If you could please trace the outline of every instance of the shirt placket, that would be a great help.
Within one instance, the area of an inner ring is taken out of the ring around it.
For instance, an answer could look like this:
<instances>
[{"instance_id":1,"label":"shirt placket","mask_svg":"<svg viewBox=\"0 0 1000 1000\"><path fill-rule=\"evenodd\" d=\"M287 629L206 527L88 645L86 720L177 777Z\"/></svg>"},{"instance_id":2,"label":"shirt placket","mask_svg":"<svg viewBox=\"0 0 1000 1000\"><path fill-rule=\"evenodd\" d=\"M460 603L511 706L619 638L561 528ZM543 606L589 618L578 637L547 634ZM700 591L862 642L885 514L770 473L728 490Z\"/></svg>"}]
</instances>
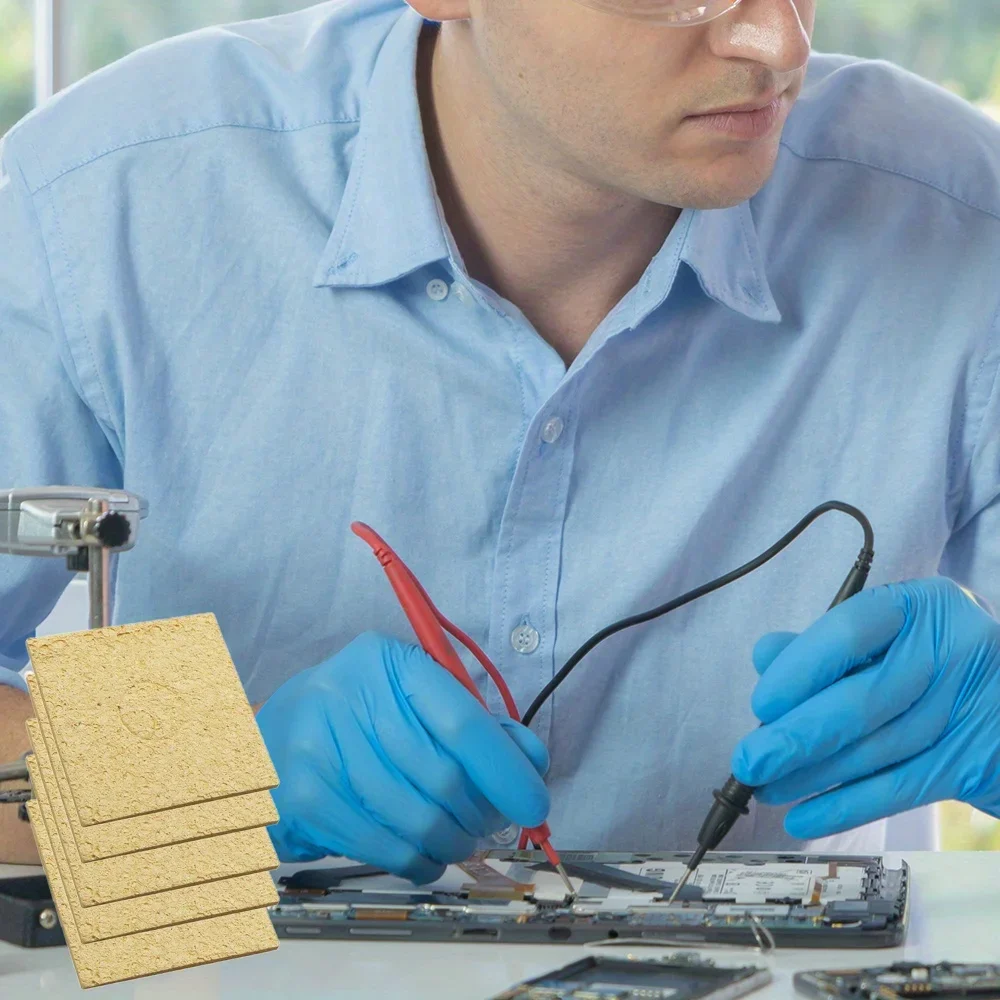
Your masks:
<instances>
[{"instance_id":1,"label":"shirt placket","mask_svg":"<svg viewBox=\"0 0 1000 1000\"><path fill-rule=\"evenodd\" d=\"M562 554L563 529L574 458L577 414L575 386L563 384L542 404L529 425L522 445L499 532L491 607L490 649L492 657L507 679L522 714L553 674L557 619L556 611ZM551 717L546 705L531 726L543 742L547 740ZM490 708L503 711L498 694L491 690Z\"/></svg>"},{"instance_id":2,"label":"shirt placket","mask_svg":"<svg viewBox=\"0 0 1000 1000\"><path fill-rule=\"evenodd\" d=\"M565 385L554 392L531 420L520 452L499 532L491 599L490 655L508 682L520 713L524 713L533 699L553 675L557 620L556 611L562 554L563 529L574 457L576 413L573 388ZM512 825L494 835L486 846L513 847L521 831ZM532 730L547 744L551 718L547 704L532 722ZM492 712L505 714L500 695L492 686L486 699Z\"/></svg>"}]
</instances>

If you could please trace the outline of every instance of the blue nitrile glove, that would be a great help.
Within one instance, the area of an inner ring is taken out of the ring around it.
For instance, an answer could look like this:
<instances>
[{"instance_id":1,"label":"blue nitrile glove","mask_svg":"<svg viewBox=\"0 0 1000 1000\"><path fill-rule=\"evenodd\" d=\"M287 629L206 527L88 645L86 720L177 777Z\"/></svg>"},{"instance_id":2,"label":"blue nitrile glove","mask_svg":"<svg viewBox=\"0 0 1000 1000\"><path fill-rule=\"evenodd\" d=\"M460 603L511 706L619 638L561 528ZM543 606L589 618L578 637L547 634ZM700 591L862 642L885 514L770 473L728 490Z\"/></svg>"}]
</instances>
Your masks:
<instances>
[{"instance_id":1,"label":"blue nitrile glove","mask_svg":"<svg viewBox=\"0 0 1000 1000\"><path fill-rule=\"evenodd\" d=\"M800 635L774 632L761 638L754 651L754 662L761 676L753 696L753 711L765 725L745 738L733 754L733 773L741 782L760 787L756 797L764 804L781 805L816 795L788 812L785 825L790 835L804 839L823 837L938 800L957 799L1000 817L1000 624L954 583L941 577L866 590L832 609Z\"/></svg>"},{"instance_id":2,"label":"blue nitrile glove","mask_svg":"<svg viewBox=\"0 0 1000 1000\"><path fill-rule=\"evenodd\" d=\"M514 823L530 828L542 824L549 810L549 795L541 777L548 768L548 751L533 733L509 719L495 719L447 671L416 646L366 632L329 660L292 677L259 709L257 720L281 783L273 793L281 822L269 828L278 856L282 861L306 861L337 853L426 884L440 877L446 864L464 860L474 852L477 840Z\"/></svg>"}]
</instances>

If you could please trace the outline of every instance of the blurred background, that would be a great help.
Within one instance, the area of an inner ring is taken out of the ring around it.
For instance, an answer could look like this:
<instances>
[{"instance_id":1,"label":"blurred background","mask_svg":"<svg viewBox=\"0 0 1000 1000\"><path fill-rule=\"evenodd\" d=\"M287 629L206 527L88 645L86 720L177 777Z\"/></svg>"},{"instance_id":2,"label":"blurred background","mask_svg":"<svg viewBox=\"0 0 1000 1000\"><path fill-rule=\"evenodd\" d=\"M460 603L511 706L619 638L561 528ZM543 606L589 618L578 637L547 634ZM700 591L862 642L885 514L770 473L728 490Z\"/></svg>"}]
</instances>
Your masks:
<instances>
[{"instance_id":1,"label":"blurred background","mask_svg":"<svg viewBox=\"0 0 1000 1000\"><path fill-rule=\"evenodd\" d=\"M23 0L0 0L0 136L39 101L133 50L160 39L212 24L265 16L310 6L299 0ZM817 26L814 38L815 49L889 60L942 85L1000 120L1000 0L818 0ZM942 847L947 850L1000 850L1000 823L957 802L939 805ZM86 588L79 583L72 586L40 631L41 635L86 628Z\"/></svg>"},{"instance_id":2,"label":"blurred background","mask_svg":"<svg viewBox=\"0 0 1000 1000\"><path fill-rule=\"evenodd\" d=\"M45 0L0 0L0 136L33 106L37 93L44 97L141 46L177 34L215 23L265 16L309 6L301 0ZM1000 0L818 0L817 26L814 41L816 49L890 60L938 83L1000 118Z\"/></svg>"}]
</instances>

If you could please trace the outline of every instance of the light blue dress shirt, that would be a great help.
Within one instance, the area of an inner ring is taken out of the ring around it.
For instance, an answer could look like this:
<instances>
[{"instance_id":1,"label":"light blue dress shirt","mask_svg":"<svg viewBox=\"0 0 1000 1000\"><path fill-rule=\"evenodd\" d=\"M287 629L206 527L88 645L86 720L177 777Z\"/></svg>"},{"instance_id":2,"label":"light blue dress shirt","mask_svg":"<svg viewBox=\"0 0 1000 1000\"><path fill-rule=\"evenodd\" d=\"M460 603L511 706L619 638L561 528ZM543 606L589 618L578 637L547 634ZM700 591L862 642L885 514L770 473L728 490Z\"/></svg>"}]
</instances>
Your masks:
<instances>
[{"instance_id":1,"label":"light blue dress shirt","mask_svg":"<svg viewBox=\"0 0 1000 1000\"><path fill-rule=\"evenodd\" d=\"M87 78L16 127L5 141L0 199L0 487L64 484L123 486L151 502L136 549L118 558L114 621L121 623L214 611L252 702L370 628L413 637L381 569L348 524L362 518L388 538L448 616L479 640L504 673L522 710L585 637L615 618L646 609L728 571L765 549L815 505L832 498L859 505L874 522L877 552L870 584L946 572L997 606L1000 594L1000 127L953 96L888 65L817 54L785 132L774 176L751 202L720 211L685 211L643 277L603 321L569 371L515 307L466 275L440 212L425 152L413 74L421 19L399 0L354 0L167 41ZM682 848L690 845L737 740L753 726L751 647L764 631L803 628L824 612L862 544L857 524L834 513L756 574L654 623L615 636L588 657L540 714L534 727L551 748L554 842L561 848ZM0 655L8 684L26 661L25 640L53 607L69 577L61 561L0 557ZM780 810L760 808L733 830L731 847L790 848ZM476 663L469 665L496 712L503 707Z\"/></svg>"}]
</instances>

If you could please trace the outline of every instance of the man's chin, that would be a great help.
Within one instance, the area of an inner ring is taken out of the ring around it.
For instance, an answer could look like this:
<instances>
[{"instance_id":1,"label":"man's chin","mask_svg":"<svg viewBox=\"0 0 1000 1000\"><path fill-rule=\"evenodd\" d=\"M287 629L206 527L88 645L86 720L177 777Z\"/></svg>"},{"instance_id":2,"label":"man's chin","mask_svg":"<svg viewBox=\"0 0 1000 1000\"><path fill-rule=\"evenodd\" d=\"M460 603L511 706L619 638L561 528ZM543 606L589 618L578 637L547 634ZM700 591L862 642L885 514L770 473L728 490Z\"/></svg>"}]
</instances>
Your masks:
<instances>
[{"instance_id":1,"label":"man's chin","mask_svg":"<svg viewBox=\"0 0 1000 1000\"><path fill-rule=\"evenodd\" d=\"M714 163L700 170L696 169L690 171L682 184L678 184L676 176L668 191L651 183L647 189L647 200L653 203L681 208L704 210L726 209L741 204L756 195L766 184L773 172L776 156L776 149L766 159L759 154L755 156L732 157L729 163Z\"/></svg>"},{"instance_id":2,"label":"man's chin","mask_svg":"<svg viewBox=\"0 0 1000 1000\"><path fill-rule=\"evenodd\" d=\"M704 210L731 208L742 204L759 192L771 176L772 170L755 170L736 177L726 176L694 178L685 190L678 190L676 184L671 192L661 191L650 194L649 201L662 205L671 205L676 208L694 208Z\"/></svg>"}]
</instances>

